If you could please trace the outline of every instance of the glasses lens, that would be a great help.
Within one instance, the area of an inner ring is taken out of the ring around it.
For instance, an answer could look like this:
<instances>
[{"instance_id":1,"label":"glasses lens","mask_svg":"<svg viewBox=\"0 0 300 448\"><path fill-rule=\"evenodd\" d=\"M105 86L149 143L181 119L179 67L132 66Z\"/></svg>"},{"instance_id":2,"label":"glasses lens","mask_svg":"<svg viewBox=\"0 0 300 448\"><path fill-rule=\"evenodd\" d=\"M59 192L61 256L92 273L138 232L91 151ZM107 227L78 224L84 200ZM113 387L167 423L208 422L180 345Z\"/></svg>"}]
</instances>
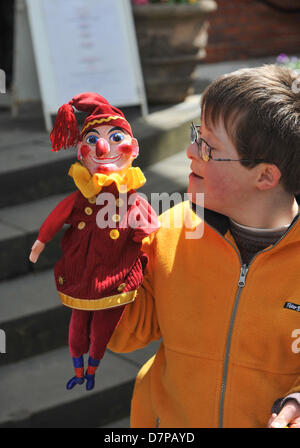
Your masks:
<instances>
[{"instance_id":1,"label":"glasses lens","mask_svg":"<svg viewBox=\"0 0 300 448\"><path fill-rule=\"evenodd\" d=\"M206 142L201 139L201 151L202 159L204 162L208 162L210 159L210 149Z\"/></svg>"},{"instance_id":2,"label":"glasses lens","mask_svg":"<svg viewBox=\"0 0 300 448\"><path fill-rule=\"evenodd\" d=\"M191 126L190 131L191 129L191 142L192 144L196 142L198 138L198 132L194 124L192 122Z\"/></svg>"}]
</instances>

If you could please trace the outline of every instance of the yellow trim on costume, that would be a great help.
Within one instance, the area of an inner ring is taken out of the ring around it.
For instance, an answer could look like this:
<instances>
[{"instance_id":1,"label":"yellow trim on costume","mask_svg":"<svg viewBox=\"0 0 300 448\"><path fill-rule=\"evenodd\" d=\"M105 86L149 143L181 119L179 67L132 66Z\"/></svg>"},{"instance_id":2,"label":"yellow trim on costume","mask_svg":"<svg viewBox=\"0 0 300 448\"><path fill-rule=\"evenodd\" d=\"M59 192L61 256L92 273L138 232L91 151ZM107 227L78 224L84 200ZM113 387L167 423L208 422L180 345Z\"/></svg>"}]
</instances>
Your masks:
<instances>
[{"instance_id":1,"label":"yellow trim on costume","mask_svg":"<svg viewBox=\"0 0 300 448\"><path fill-rule=\"evenodd\" d=\"M137 189L144 185L146 181L145 177L139 167L130 167L123 176L117 173L112 173L108 175L96 173L92 176L87 169L78 162L72 164L68 173L69 176L72 177L77 187L86 198L90 198L99 194L103 187L108 186L114 182L115 182L119 192L125 193L133 189Z\"/></svg>"},{"instance_id":2,"label":"yellow trim on costume","mask_svg":"<svg viewBox=\"0 0 300 448\"><path fill-rule=\"evenodd\" d=\"M58 292L61 300L64 305L71 308L76 309L91 311L106 309L116 307L130 303L134 301L137 294L137 290L134 290L123 293L98 299L80 299L74 298L63 293L59 291Z\"/></svg>"},{"instance_id":3,"label":"yellow trim on costume","mask_svg":"<svg viewBox=\"0 0 300 448\"><path fill-rule=\"evenodd\" d=\"M81 131L81 135L85 130L86 129L92 125L96 124L100 124L104 122L107 122L112 120L121 119L126 121L126 119L124 117L120 116L108 116L110 117L100 119L96 119L89 122L85 125Z\"/></svg>"}]
</instances>

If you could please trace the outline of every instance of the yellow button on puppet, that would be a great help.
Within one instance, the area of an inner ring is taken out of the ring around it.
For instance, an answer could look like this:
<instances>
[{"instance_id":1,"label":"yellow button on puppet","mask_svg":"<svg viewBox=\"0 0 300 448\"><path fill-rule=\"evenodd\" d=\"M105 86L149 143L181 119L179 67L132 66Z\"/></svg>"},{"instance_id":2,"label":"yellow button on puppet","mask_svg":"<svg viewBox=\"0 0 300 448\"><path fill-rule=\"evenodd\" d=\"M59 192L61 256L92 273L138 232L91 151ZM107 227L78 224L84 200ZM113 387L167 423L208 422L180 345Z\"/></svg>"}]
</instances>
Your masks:
<instances>
[{"instance_id":1,"label":"yellow button on puppet","mask_svg":"<svg viewBox=\"0 0 300 448\"><path fill-rule=\"evenodd\" d=\"M58 279L59 284L62 285L64 284L64 278L61 276L59 276Z\"/></svg>"},{"instance_id":2,"label":"yellow button on puppet","mask_svg":"<svg viewBox=\"0 0 300 448\"><path fill-rule=\"evenodd\" d=\"M88 207L86 207L85 210L85 214L90 215L94 212L93 211L92 208Z\"/></svg>"},{"instance_id":3,"label":"yellow button on puppet","mask_svg":"<svg viewBox=\"0 0 300 448\"><path fill-rule=\"evenodd\" d=\"M118 292L123 292L126 286L126 283L121 283L118 287L118 289L117 287Z\"/></svg>"},{"instance_id":4,"label":"yellow button on puppet","mask_svg":"<svg viewBox=\"0 0 300 448\"><path fill-rule=\"evenodd\" d=\"M116 229L114 229L110 231L110 238L114 240L119 238L119 231Z\"/></svg>"}]
</instances>

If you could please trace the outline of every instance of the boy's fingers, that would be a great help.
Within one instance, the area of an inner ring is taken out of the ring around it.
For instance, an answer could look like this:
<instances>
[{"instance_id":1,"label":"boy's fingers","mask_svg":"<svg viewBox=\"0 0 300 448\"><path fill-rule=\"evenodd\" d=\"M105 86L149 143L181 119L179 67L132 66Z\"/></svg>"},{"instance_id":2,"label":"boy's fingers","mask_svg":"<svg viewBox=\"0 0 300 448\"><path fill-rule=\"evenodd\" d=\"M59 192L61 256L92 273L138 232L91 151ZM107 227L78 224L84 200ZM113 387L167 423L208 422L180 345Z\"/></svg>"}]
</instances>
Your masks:
<instances>
[{"instance_id":1,"label":"boy's fingers","mask_svg":"<svg viewBox=\"0 0 300 448\"><path fill-rule=\"evenodd\" d=\"M272 413L272 414L267 424L267 428L270 428L271 426L271 424L277 416L277 415L276 413Z\"/></svg>"},{"instance_id":2,"label":"boy's fingers","mask_svg":"<svg viewBox=\"0 0 300 448\"><path fill-rule=\"evenodd\" d=\"M282 409L278 415L273 421L270 426L272 428L283 428L285 427L292 421L297 417L297 411L296 407L292 404L287 403Z\"/></svg>"},{"instance_id":3,"label":"boy's fingers","mask_svg":"<svg viewBox=\"0 0 300 448\"><path fill-rule=\"evenodd\" d=\"M295 418L291 424L288 426L291 428L300 428L300 417L296 417L298 418Z\"/></svg>"}]
</instances>

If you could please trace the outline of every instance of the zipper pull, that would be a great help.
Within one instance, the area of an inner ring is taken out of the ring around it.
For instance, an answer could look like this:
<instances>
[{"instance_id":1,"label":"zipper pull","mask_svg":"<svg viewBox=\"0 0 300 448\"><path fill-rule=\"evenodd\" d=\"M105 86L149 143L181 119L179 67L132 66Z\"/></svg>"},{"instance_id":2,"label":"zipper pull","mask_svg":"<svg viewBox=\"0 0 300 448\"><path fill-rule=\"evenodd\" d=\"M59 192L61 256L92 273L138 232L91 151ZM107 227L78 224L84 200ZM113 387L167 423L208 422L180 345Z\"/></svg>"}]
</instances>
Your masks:
<instances>
[{"instance_id":1,"label":"zipper pull","mask_svg":"<svg viewBox=\"0 0 300 448\"><path fill-rule=\"evenodd\" d=\"M243 264L241 268L239 280L238 285L240 287L244 287L245 285L246 276L248 271L248 266L245 264Z\"/></svg>"}]
</instances>

